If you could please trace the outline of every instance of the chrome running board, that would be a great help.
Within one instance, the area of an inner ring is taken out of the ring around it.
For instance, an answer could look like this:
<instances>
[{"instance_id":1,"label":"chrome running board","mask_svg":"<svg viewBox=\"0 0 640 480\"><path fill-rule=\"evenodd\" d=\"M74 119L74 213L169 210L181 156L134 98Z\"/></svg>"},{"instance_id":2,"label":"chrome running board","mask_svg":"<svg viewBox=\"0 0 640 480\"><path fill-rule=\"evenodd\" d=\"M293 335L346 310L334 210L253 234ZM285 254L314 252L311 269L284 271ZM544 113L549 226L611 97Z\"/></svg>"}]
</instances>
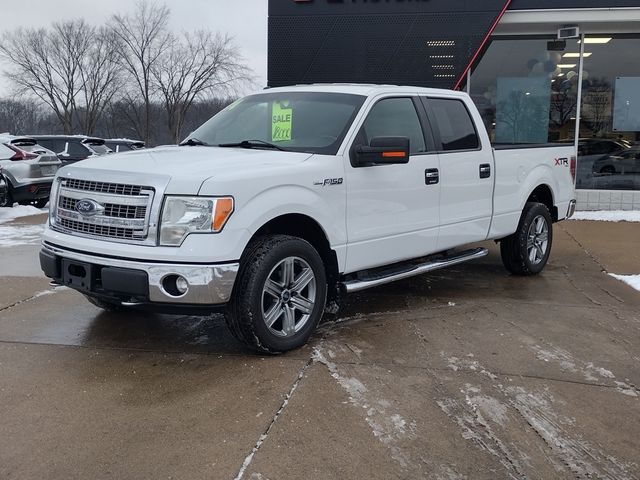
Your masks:
<instances>
[{"instance_id":1,"label":"chrome running board","mask_svg":"<svg viewBox=\"0 0 640 480\"><path fill-rule=\"evenodd\" d=\"M455 265L486 256L490 252L485 248L479 248L461 252L449 257L430 261L421 264L399 267L399 272L381 276L373 276L370 278L351 280L343 283L347 293L352 293L375 287L440 269Z\"/></svg>"}]
</instances>

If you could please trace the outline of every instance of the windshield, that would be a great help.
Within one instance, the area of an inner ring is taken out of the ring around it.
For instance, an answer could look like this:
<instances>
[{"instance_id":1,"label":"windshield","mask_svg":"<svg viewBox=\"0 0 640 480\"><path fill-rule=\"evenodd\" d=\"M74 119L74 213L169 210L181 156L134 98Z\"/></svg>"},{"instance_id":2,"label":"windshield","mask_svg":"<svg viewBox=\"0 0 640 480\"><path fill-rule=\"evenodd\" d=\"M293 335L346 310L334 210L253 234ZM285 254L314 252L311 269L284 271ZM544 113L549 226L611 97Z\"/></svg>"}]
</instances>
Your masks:
<instances>
[{"instance_id":1,"label":"windshield","mask_svg":"<svg viewBox=\"0 0 640 480\"><path fill-rule=\"evenodd\" d=\"M335 155L359 109L363 104L366 97L358 95L331 93L299 92L280 92L253 95L236 101L211 119L190 135L187 139L195 139L208 145L234 144L244 141L254 141L271 143L285 150L313 153Z\"/></svg>"}]
</instances>

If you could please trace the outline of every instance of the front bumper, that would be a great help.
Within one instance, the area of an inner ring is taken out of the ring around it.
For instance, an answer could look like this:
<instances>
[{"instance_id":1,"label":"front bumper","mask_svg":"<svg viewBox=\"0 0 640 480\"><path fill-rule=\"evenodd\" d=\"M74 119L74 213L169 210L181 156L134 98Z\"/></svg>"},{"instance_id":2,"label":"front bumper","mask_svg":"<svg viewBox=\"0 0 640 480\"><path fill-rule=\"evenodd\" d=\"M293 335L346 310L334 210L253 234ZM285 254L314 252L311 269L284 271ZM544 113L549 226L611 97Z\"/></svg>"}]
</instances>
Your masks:
<instances>
[{"instance_id":1,"label":"front bumper","mask_svg":"<svg viewBox=\"0 0 640 480\"><path fill-rule=\"evenodd\" d=\"M175 306L210 306L226 304L230 299L239 267L238 263L206 265L198 264L158 263L99 256L95 254L66 249L60 246L45 242L40 253L40 263L45 275L59 284L68 286L88 295L108 298L128 305L163 304ZM179 276L187 280L188 290L181 294L172 287L172 280Z\"/></svg>"}]
</instances>

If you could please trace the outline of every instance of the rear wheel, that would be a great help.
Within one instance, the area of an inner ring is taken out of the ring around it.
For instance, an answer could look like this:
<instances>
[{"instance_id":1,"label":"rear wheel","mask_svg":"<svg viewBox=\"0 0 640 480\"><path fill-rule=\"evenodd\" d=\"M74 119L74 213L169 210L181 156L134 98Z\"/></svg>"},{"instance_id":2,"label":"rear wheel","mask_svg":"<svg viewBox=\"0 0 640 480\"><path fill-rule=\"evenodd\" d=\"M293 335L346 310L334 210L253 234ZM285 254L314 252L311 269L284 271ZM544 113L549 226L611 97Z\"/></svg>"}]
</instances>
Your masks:
<instances>
[{"instance_id":1,"label":"rear wheel","mask_svg":"<svg viewBox=\"0 0 640 480\"><path fill-rule=\"evenodd\" d=\"M322 317L325 306L327 290L325 269L321 258L317 251L306 241L298 238L284 235L270 235L258 239L249 246L241 261L241 266L232 297L227 307L226 317L228 326L236 338L251 348L263 352L278 353L298 348L306 343Z\"/></svg>"},{"instance_id":2,"label":"rear wheel","mask_svg":"<svg viewBox=\"0 0 640 480\"><path fill-rule=\"evenodd\" d=\"M552 219L548 209L544 204L531 202L525 205L516 233L502 240L500 246L502 260L506 269L514 275L528 276L540 273L546 265L550 254L552 243Z\"/></svg>"},{"instance_id":3,"label":"rear wheel","mask_svg":"<svg viewBox=\"0 0 640 480\"><path fill-rule=\"evenodd\" d=\"M33 202L33 204L35 207L40 209L45 207L49 201L48 197L43 199L38 199Z\"/></svg>"}]
</instances>

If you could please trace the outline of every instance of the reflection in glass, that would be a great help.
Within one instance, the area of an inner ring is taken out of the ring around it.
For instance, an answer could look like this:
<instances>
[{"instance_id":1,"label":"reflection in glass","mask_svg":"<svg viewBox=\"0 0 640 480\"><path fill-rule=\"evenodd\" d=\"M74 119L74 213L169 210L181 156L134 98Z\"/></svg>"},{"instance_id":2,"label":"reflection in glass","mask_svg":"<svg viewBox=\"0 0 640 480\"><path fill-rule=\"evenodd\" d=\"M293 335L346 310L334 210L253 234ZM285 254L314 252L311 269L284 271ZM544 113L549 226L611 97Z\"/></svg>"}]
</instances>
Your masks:
<instances>
[{"instance_id":1,"label":"reflection in glass","mask_svg":"<svg viewBox=\"0 0 640 480\"><path fill-rule=\"evenodd\" d=\"M630 61L629 55L640 47L640 38L612 38L609 42L597 44L586 42L584 47L589 48L590 56L584 58L582 114L578 155L577 189L640 190L640 65L636 62Z\"/></svg>"},{"instance_id":2,"label":"reflection in glass","mask_svg":"<svg viewBox=\"0 0 640 480\"><path fill-rule=\"evenodd\" d=\"M552 37L533 39L511 38L494 40L471 77L471 95L480 111L492 141L498 144L540 144L559 141L574 143L578 77L575 57L579 55L579 46L576 41L556 42Z\"/></svg>"}]
</instances>

